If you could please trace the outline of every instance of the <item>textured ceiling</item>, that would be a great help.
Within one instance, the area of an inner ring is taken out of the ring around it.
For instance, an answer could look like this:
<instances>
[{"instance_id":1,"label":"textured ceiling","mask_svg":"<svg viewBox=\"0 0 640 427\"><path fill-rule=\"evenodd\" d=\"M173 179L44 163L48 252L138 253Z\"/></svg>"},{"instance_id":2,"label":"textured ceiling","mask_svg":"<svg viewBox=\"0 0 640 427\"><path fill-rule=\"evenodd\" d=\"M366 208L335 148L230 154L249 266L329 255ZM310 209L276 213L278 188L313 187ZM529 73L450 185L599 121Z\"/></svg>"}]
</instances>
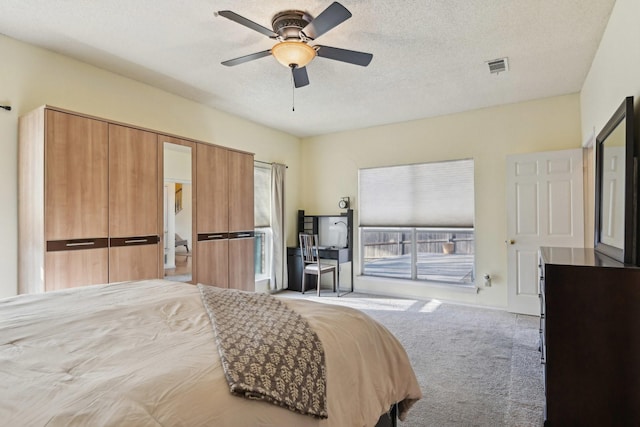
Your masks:
<instances>
[{"instance_id":1,"label":"textured ceiling","mask_svg":"<svg viewBox=\"0 0 640 427\"><path fill-rule=\"evenodd\" d=\"M301 9L317 17L331 2L314 0L233 1L193 0L2 0L0 7L0 33L73 57L233 114L302 137L435 116L508 103L578 92L582 87L615 0L390 0L384 1L340 0L354 16L317 39L317 44L372 53L375 57L367 68L317 57L307 67L311 85L293 90L290 71L270 56L233 67L222 67L221 61L268 49L275 43L271 39L222 17L214 17L214 11L230 10L270 29L272 16L283 10ZM510 72L490 75L486 61L508 56Z\"/></svg>"}]
</instances>

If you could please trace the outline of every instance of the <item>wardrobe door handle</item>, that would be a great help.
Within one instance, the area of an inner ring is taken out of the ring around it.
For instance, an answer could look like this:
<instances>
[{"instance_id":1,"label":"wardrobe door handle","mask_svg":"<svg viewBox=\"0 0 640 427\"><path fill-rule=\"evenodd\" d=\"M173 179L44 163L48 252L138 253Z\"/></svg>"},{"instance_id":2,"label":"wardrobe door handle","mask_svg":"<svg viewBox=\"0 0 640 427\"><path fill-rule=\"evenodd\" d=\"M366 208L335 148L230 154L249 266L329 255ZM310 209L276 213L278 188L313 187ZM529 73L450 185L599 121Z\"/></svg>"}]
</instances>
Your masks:
<instances>
[{"instance_id":1,"label":"wardrobe door handle","mask_svg":"<svg viewBox=\"0 0 640 427\"><path fill-rule=\"evenodd\" d=\"M59 240L47 241L46 246L47 252L66 251L82 250L106 248L108 247L108 238L88 238L86 239L79 239Z\"/></svg>"},{"instance_id":2,"label":"wardrobe door handle","mask_svg":"<svg viewBox=\"0 0 640 427\"><path fill-rule=\"evenodd\" d=\"M146 237L141 239L135 239L125 240L124 242L125 244L142 243L146 243L147 241Z\"/></svg>"},{"instance_id":3,"label":"wardrobe door handle","mask_svg":"<svg viewBox=\"0 0 640 427\"><path fill-rule=\"evenodd\" d=\"M219 240L228 239L228 233L219 233L211 234L205 233L201 233L197 235L197 240L200 241L208 241Z\"/></svg>"},{"instance_id":4,"label":"wardrobe door handle","mask_svg":"<svg viewBox=\"0 0 640 427\"><path fill-rule=\"evenodd\" d=\"M246 231L241 231L239 232L234 232L229 234L229 238L233 239L246 238L250 238L254 237L255 233L254 232Z\"/></svg>"},{"instance_id":5,"label":"wardrobe door handle","mask_svg":"<svg viewBox=\"0 0 640 427\"><path fill-rule=\"evenodd\" d=\"M92 246L96 244L95 240L90 242L84 242L66 243L65 246L67 247L71 247L88 246Z\"/></svg>"},{"instance_id":6,"label":"wardrobe door handle","mask_svg":"<svg viewBox=\"0 0 640 427\"><path fill-rule=\"evenodd\" d=\"M159 236L155 235L148 236L134 236L126 237L110 238L110 247L118 247L140 245L145 245L156 244L160 242Z\"/></svg>"}]
</instances>

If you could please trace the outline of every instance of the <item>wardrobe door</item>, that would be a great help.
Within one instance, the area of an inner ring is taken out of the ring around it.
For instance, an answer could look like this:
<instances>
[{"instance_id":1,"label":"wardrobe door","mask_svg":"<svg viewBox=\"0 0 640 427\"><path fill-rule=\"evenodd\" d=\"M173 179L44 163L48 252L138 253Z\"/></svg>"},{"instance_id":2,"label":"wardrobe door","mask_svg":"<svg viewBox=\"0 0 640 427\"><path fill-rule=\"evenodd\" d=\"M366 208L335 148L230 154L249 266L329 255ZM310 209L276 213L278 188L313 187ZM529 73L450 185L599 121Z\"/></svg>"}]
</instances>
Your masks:
<instances>
[{"instance_id":1,"label":"wardrobe door","mask_svg":"<svg viewBox=\"0 0 640 427\"><path fill-rule=\"evenodd\" d=\"M227 149L205 144L197 144L196 153L196 227L197 235L196 254L198 262L195 267L196 282L224 288L228 287L228 265L229 259L228 246L228 178Z\"/></svg>"},{"instance_id":2,"label":"wardrobe door","mask_svg":"<svg viewBox=\"0 0 640 427\"><path fill-rule=\"evenodd\" d=\"M124 243L120 246L111 246L109 254L109 281L113 283L132 280L142 280L155 278L159 278L158 271L158 242L156 238L154 243ZM127 240L138 240L136 238Z\"/></svg>"},{"instance_id":3,"label":"wardrobe door","mask_svg":"<svg viewBox=\"0 0 640 427\"><path fill-rule=\"evenodd\" d=\"M233 151L229 151L229 238L229 288L251 291L255 291L254 261L254 155Z\"/></svg>"},{"instance_id":4,"label":"wardrobe door","mask_svg":"<svg viewBox=\"0 0 640 427\"><path fill-rule=\"evenodd\" d=\"M207 239L206 233L199 235L196 247L198 262L196 265L196 277L197 283L216 286L222 288L229 288L229 240L225 237L218 239Z\"/></svg>"},{"instance_id":5,"label":"wardrobe door","mask_svg":"<svg viewBox=\"0 0 640 427\"><path fill-rule=\"evenodd\" d=\"M163 158L161 171L164 190L161 202L162 207L161 211L163 227L163 245L164 255L163 259L164 267L163 276L167 280L193 283L194 273L197 263L197 251L195 245L197 238L195 223L197 205L196 200L197 182L195 174L197 169L196 160L196 149L197 143L159 134L159 153Z\"/></svg>"},{"instance_id":6,"label":"wardrobe door","mask_svg":"<svg viewBox=\"0 0 640 427\"><path fill-rule=\"evenodd\" d=\"M54 240L108 237L108 142L107 123L92 119L54 111L46 110L46 168L45 189L46 241Z\"/></svg>"},{"instance_id":7,"label":"wardrobe door","mask_svg":"<svg viewBox=\"0 0 640 427\"><path fill-rule=\"evenodd\" d=\"M229 288L238 289L251 292L255 291L254 252L254 243L253 232L250 237L229 239Z\"/></svg>"},{"instance_id":8,"label":"wardrobe door","mask_svg":"<svg viewBox=\"0 0 640 427\"><path fill-rule=\"evenodd\" d=\"M45 277L46 291L50 291L80 286L106 283L109 281L108 272L108 251L105 240L105 247L100 249L47 251L45 258L46 266Z\"/></svg>"},{"instance_id":9,"label":"wardrobe door","mask_svg":"<svg viewBox=\"0 0 640 427\"><path fill-rule=\"evenodd\" d=\"M229 231L250 231L254 230L254 156L250 154L232 151L228 151L229 177Z\"/></svg>"},{"instance_id":10,"label":"wardrobe door","mask_svg":"<svg viewBox=\"0 0 640 427\"><path fill-rule=\"evenodd\" d=\"M199 143L196 149L196 179L197 183L196 196L197 201L196 214L196 228L198 233L216 233L229 231L229 213L228 206L229 202L228 155L228 150L215 146Z\"/></svg>"},{"instance_id":11,"label":"wardrobe door","mask_svg":"<svg viewBox=\"0 0 640 427\"><path fill-rule=\"evenodd\" d=\"M108 258L107 241L109 229L108 216L108 126L106 122L61 112L46 110L45 143L45 237L46 243L45 266L45 290L50 290L108 282Z\"/></svg>"},{"instance_id":12,"label":"wardrobe door","mask_svg":"<svg viewBox=\"0 0 640 427\"><path fill-rule=\"evenodd\" d=\"M109 221L110 225L109 282L161 278L161 250L159 242L161 224L159 204L161 189L159 170L158 141L155 133L118 125L109 124Z\"/></svg>"}]
</instances>

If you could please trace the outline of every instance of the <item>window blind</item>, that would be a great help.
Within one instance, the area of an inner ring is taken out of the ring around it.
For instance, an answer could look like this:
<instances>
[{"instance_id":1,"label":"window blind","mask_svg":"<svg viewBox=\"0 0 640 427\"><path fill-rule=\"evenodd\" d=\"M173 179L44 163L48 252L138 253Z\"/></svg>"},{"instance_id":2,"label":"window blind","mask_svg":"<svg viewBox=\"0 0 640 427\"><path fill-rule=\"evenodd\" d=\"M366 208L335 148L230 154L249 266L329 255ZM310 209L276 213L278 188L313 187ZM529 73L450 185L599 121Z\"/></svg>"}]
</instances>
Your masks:
<instances>
[{"instance_id":1,"label":"window blind","mask_svg":"<svg viewBox=\"0 0 640 427\"><path fill-rule=\"evenodd\" d=\"M254 227L268 227L271 225L270 216L271 209L270 205L271 201L271 168L269 165L263 166L254 164Z\"/></svg>"},{"instance_id":2,"label":"window blind","mask_svg":"<svg viewBox=\"0 0 640 427\"><path fill-rule=\"evenodd\" d=\"M359 169L359 209L360 226L367 227L474 227L474 163L472 159L364 169Z\"/></svg>"}]
</instances>

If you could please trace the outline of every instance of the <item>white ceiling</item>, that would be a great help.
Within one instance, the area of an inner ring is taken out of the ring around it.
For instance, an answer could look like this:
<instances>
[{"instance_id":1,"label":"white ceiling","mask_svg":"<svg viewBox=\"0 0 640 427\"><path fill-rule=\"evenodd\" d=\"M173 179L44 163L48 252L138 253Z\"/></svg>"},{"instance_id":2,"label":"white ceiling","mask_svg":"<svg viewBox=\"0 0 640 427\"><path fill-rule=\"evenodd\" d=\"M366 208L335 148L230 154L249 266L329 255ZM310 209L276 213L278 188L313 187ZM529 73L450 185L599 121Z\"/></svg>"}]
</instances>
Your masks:
<instances>
[{"instance_id":1,"label":"white ceiling","mask_svg":"<svg viewBox=\"0 0 640 427\"><path fill-rule=\"evenodd\" d=\"M236 115L302 137L423 118L580 91L596 51L615 0L340 0L354 16L311 43L373 53L374 57L368 68L316 57L307 67L310 85L293 91L290 72L270 56L233 67L224 67L219 62L271 48L273 40L223 17L214 17L214 11L231 10L269 29L275 13L298 8L316 16L328 6L331 0L221 0L2 0L0 7L0 34L50 49ZM510 72L490 75L486 61L508 56ZM291 108L295 93L295 112Z\"/></svg>"}]
</instances>

